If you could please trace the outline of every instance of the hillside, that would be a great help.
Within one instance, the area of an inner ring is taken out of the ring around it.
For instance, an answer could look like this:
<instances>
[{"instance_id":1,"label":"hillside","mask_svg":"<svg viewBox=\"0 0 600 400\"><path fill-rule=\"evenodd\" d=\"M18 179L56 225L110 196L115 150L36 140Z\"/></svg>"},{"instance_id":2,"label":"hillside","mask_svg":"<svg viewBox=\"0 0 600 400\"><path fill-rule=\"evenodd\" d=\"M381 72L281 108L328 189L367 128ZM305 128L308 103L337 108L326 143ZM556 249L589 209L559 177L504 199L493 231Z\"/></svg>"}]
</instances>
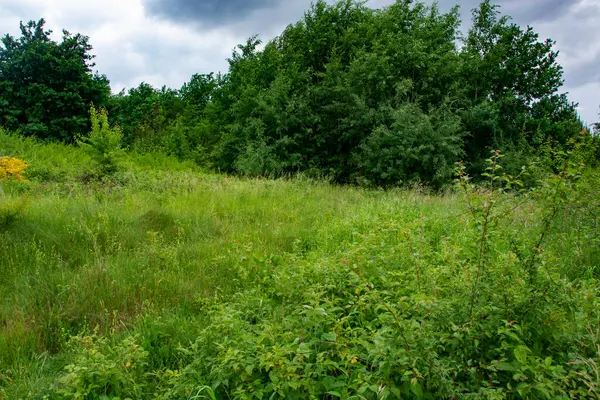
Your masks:
<instances>
[{"instance_id":1,"label":"hillside","mask_svg":"<svg viewBox=\"0 0 600 400\"><path fill-rule=\"evenodd\" d=\"M167 156L127 154L121 172L103 180L89 180L90 157L78 147L44 143L1 132L0 154L25 160L28 182L0 181L0 399L40 399L359 398L579 398L598 396L598 341L600 250L598 189L599 175L591 170L565 169L562 175L550 176L534 190L519 194L469 186L436 194L419 187L386 191L337 186L299 176L284 180L244 179L206 173Z\"/></svg>"}]
</instances>

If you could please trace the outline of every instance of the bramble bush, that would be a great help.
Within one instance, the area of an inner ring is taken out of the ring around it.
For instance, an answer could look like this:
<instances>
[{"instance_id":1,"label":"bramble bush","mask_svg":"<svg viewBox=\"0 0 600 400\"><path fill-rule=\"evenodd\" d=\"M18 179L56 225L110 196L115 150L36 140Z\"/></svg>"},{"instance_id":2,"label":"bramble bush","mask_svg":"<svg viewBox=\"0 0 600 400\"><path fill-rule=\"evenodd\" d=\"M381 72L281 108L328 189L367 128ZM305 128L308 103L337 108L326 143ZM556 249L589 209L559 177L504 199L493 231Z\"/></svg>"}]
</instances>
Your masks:
<instances>
[{"instance_id":1,"label":"bramble bush","mask_svg":"<svg viewBox=\"0 0 600 400\"><path fill-rule=\"evenodd\" d=\"M65 373L57 382L55 391L48 399L104 399L117 400L136 399L142 396L144 388L140 382L144 379L144 368L147 363L148 353L137 344L133 338L128 338L110 348L109 352L100 352L101 346L106 350L106 339L96 336L79 336L71 338L70 346L76 346L81 349L77 355L73 364L68 365L65 369ZM113 394L120 393L119 397Z\"/></svg>"},{"instance_id":2,"label":"bramble bush","mask_svg":"<svg viewBox=\"0 0 600 400\"><path fill-rule=\"evenodd\" d=\"M567 238L575 248L591 244L600 211L593 189L598 182L597 173L590 174L579 160L580 155L576 150L555 155L556 174L549 175L532 190L521 190L523 173L515 177L503 172L500 151L493 152L484 175L485 184L475 184L461 163L457 168L457 187L463 195L464 212L445 220L422 214L404 225L399 216L385 219L342 240L337 250L327 255L299 252L244 257L230 269L238 288L234 294L196 303L204 319L195 340L174 345L179 356L164 364L158 362L161 354L142 349L143 335L160 336L159 332L145 332L140 339L126 334L127 348L144 355L134 375L126 368L129 353L120 356L119 343L98 342L90 359L88 345L75 349L77 356L46 395L56 399L68 393L74 398L139 398L168 400L210 398L253 399L277 398L296 399L384 399L403 398L424 399L599 398L600 384L598 377L600 303L596 278L600 255L592 249L569 259L558 238ZM575 269L574 265L586 265L593 271Z\"/></svg>"}]
</instances>

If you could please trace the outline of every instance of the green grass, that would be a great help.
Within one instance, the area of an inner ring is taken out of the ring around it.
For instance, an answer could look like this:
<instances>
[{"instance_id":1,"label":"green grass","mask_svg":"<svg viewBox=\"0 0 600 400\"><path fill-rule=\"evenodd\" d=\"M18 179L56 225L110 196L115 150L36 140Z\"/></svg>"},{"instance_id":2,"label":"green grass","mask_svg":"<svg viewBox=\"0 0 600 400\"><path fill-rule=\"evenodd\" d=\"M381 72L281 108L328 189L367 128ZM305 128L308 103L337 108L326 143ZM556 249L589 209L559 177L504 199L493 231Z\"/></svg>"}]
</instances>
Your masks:
<instances>
[{"instance_id":1,"label":"green grass","mask_svg":"<svg viewBox=\"0 0 600 400\"><path fill-rule=\"evenodd\" d=\"M5 182L0 185L0 212L13 215L0 228L0 398L144 398L189 399L213 395L217 398L405 398L551 398L599 394L594 369L598 362L598 299L600 260L598 227L597 174L591 172L552 203L546 197L498 195L495 221L489 222L485 252L481 258L482 213L470 213L460 192L432 195L420 189L381 191L335 186L299 177L287 180L242 179L210 174L162 155L128 155L122 172L109 180L89 182L84 178L92 162L80 149L57 144L46 144L0 132L0 153L24 159L30 165L27 183ZM550 224L544 224L551 207L558 209ZM534 248L541 231L545 237L539 249Z\"/></svg>"}]
</instances>

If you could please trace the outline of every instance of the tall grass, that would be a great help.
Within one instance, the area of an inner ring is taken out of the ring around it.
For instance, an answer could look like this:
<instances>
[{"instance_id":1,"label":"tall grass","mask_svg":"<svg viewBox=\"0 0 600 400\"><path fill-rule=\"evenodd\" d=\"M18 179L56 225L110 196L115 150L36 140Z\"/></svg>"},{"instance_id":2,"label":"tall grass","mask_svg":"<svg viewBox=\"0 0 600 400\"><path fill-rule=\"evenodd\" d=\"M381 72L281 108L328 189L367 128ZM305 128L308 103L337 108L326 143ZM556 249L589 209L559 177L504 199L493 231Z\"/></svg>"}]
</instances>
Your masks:
<instances>
[{"instance_id":1,"label":"tall grass","mask_svg":"<svg viewBox=\"0 0 600 400\"><path fill-rule=\"evenodd\" d=\"M319 398L380 398L437 396L442 397L498 395L512 397L567 393L570 385L579 391L576 376L569 364L589 356L590 340L585 321L593 328L594 304L600 260L597 225L599 205L593 201L597 175L592 174L565 195L570 196L553 220L534 266L550 280L527 281L518 266L543 224L544 205L533 197L513 198L507 194L501 198L511 212L499 215L488 232L489 248L481 256L480 223L456 193L432 195L420 190L377 191L335 186L300 178L285 180L240 179L208 174L172 159L129 154L124 172L110 181L87 183L81 178L90 161L80 149L56 144L44 144L0 132L0 153L21 158L30 164L28 183L3 182L0 201L17 210L15 219L0 227L0 398L96 398L101 397L162 398L248 398L257 393L304 399L309 392ZM500 371L496 383L484 383L477 368ZM529 354L513 362L501 346ZM532 385L525 389L507 375L518 374ZM570 382L547 388L554 375ZM473 292L475 270L486 267ZM546 371L536 357L551 357ZM493 343L505 329L506 343ZM126 364L137 365L141 375L133 374ZM531 375L521 365L536 369ZM548 288L534 289L541 281ZM85 374L97 368L93 378Z\"/></svg>"}]
</instances>

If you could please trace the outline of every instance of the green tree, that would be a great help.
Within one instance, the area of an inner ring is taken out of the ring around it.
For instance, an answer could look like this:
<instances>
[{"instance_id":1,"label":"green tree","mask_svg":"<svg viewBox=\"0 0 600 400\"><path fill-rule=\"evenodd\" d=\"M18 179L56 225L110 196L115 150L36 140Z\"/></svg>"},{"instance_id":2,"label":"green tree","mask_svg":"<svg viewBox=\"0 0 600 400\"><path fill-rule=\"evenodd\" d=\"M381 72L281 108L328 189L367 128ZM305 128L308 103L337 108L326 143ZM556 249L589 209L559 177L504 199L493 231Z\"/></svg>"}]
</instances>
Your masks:
<instances>
[{"instance_id":1,"label":"green tree","mask_svg":"<svg viewBox=\"0 0 600 400\"><path fill-rule=\"evenodd\" d=\"M96 164L96 173L101 177L113 174L119 170L121 158L125 154L122 145L123 136L119 125L110 127L107 110L103 108L96 110L92 105L90 109L91 130L89 135L81 138L78 143L92 158Z\"/></svg>"},{"instance_id":2,"label":"green tree","mask_svg":"<svg viewBox=\"0 0 600 400\"><path fill-rule=\"evenodd\" d=\"M488 0L484 0L477 9L473 9L473 23L464 41L465 45L461 55L463 59L463 85L465 92L463 119L469 135L465 144L466 151L477 170L492 148L510 149L522 141L533 148L539 144L539 140L551 137L564 143L579 132L582 126L575 113L575 105L569 102L564 94L557 94L563 82L563 71L557 60L558 52L554 50L555 42L550 39L541 41L531 26L524 29L510 21L510 17L500 15L499 6Z\"/></svg>"},{"instance_id":3,"label":"green tree","mask_svg":"<svg viewBox=\"0 0 600 400\"><path fill-rule=\"evenodd\" d=\"M73 141L78 134L88 131L90 125L88 114L90 104L101 106L106 104L110 91L109 82L105 76L92 73L93 65L89 37L63 31L61 43L51 40L51 31L44 30L45 20L41 19L37 22L31 21L26 24L21 23L21 38L16 38L7 34L1 39L0 52L0 124L9 129L20 130L23 134L69 141Z\"/></svg>"},{"instance_id":4,"label":"green tree","mask_svg":"<svg viewBox=\"0 0 600 400\"><path fill-rule=\"evenodd\" d=\"M384 124L377 127L363 142L357 160L362 176L368 183L386 185L411 182L428 182L437 186L448 182L451 178L455 164L462 155L462 132L460 119L447 108L443 107L428 114L423 113L414 103L407 103L397 108L389 110L392 122L388 125Z\"/></svg>"},{"instance_id":5,"label":"green tree","mask_svg":"<svg viewBox=\"0 0 600 400\"><path fill-rule=\"evenodd\" d=\"M229 59L229 72L220 76L195 74L179 91L157 90L145 84L113 98L117 106L110 114L120 121L129 143L153 142L151 146L132 146L139 150L161 149L182 158L190 158L221 171L253 175L284 175L300 171L309 171L336 181L386 186L416 180L440 186L449 181L454 162L465 156L474 175L485 172L485 161L490 149L502 149L511 173L532 157L543 142L550 138L564 146L583 129L574 105L561 90L562 73L552 39L541 41L531 26L524 29L509 21L490 0L485 0L473 13L473 26L465 37L461 36L458 6L445 14L436 6L410 0L399 0L380 10L369 9L363 1L342 0L334 4L317 0L297 23L288 26L281 35L264 44L254 35L238 46Z\"/></svg>"},{"instance_id":6,"label":"green tree","mask_svg":"<svg viewBox=\"0 0 600 400\"><path fill-rule=\"evenodd\" d=\"M118 122L122 126L125 140L129 145L140 141L151 143L160 142L161 136L169 125L174 121L184 108L178 91L165 87L158 89L143 81L138 87L129 89L127 92L123 91L116 95L111 97L109 111L113 120Z\"/></svg>"}]
</instances>

